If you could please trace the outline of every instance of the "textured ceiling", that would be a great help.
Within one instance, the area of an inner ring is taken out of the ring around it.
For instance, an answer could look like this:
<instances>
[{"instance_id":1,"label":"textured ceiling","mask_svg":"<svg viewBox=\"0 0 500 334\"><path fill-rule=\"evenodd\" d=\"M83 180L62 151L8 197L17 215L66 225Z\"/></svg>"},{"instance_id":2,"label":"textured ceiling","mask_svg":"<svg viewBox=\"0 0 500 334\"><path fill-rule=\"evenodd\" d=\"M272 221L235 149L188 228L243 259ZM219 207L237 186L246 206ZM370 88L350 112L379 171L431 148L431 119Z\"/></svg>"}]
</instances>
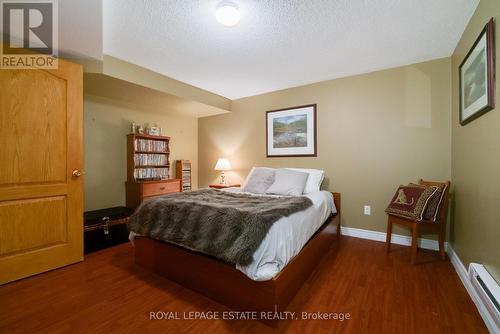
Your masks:
<instances>
[{"instance_id":1,"label":"textured ceiling","mask_svg":"<svg viewBox=\"0 0 500 334\"><path fill-rule=\"evenodd\" d=\"M231 29L216 22L214 11L220 0L104 0L104 53L144 67L173 78L231 99L239 98L320 81L450 56L475 9L480 0L270 0L235 0L241 11L241 22Z\"/></svg>"}]
</instances>

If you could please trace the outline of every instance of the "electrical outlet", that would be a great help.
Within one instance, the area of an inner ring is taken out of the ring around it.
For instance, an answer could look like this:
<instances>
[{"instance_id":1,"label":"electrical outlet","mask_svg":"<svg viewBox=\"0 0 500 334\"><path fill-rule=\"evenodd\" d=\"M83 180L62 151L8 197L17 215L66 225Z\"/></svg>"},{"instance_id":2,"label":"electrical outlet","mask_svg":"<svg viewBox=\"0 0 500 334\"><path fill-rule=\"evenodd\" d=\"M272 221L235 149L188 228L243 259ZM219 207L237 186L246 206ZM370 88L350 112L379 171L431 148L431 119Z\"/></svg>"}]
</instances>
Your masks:
<instances>
[{"instance_id":1,"label":"electrical outlet","mask_svg":"<svg viewBox=\"0 0 500 334\"><path fill-rule=\"evenodd\" d=\"M364 215L371 215L371 206L367 205L365 205L364 208Z\"/></svg>"}]
</instances>

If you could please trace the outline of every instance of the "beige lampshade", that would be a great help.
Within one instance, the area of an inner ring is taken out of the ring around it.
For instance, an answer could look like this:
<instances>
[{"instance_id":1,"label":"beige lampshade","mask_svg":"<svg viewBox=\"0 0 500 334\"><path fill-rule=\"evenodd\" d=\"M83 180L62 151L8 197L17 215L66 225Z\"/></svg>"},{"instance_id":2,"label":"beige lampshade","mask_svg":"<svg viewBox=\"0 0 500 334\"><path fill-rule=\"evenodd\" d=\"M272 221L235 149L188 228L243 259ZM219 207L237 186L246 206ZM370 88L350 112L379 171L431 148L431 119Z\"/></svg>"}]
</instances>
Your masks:
<instances>
[{"instance_id":1,"label":"beige lampshade","mask_svg":"<svg viewBox=\"0 0 500 334\"><path fill-rule=\"evenodd\" d=\"M228 159L223 158L219 158L216 164L215 169L215 170L222 171L227 171L232 170L231 164L230 163Z\"/></svg>"}]
</instances>

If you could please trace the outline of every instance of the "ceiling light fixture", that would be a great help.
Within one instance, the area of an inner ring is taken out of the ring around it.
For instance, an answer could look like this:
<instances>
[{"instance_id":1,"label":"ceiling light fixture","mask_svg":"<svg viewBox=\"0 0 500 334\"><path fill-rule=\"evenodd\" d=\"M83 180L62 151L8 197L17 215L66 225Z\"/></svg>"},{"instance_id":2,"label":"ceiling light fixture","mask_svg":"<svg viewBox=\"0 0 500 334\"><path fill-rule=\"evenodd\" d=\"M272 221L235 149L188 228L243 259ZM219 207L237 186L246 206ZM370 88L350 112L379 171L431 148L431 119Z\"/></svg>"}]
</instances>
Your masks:
<instances>
[{"instance_id":1,"label":"ceiling light fixture","mask_svg":"<svg viewBox=\"0 0 500 334\"><path fill-rule=\"evenodd\" d=\"M218 6L216 10L216 18L218 22L225 26L230 27L235 26L240 20L240 13L237 5L233 2L223 1Z\"/></svg>"}]
</instances>

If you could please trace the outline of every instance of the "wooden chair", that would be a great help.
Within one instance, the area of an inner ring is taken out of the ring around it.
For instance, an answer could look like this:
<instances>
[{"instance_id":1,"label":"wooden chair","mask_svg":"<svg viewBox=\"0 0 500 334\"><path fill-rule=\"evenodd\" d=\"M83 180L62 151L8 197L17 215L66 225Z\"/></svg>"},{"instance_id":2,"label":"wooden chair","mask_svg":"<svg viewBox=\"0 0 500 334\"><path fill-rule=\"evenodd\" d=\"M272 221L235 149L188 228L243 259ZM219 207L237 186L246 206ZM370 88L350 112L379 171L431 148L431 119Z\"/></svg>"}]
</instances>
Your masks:
<instances>
[{"instance_id":1,"label":"wooden chair","mask_svg":"<svg viewBox=\"0 0 500 334\"><path fill-rule=\"evenodd\" d=\"M436 221L430 221L426 220L418 221L391 215L388 215L388 220L386 242L386 250L388 254L390 250L392 231L392 224L398 224L410 228L412 232L411 255L411 260L412 264L415 264L417 255L418 241L419 233L423 232L438 233L439 253L442 260L446 259L444 245L446 230L446 225L448 209L448 200L449 196L450 182L439 182L425 181L420 178L418 184L428 186L440 186L447 185L442 201L438 210Z\"/></svg>"}]
</instances>

